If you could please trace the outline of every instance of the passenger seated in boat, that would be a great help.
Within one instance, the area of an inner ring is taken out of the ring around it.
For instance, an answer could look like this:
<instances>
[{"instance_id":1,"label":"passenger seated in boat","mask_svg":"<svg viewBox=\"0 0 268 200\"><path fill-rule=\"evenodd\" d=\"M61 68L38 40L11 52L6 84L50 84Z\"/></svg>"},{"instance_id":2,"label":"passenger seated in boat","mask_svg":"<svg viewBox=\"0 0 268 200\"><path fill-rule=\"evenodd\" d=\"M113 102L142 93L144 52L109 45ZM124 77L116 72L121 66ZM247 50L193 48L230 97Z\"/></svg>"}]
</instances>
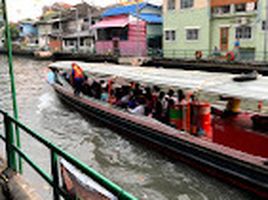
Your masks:
<instances>
[{"instance_id":1,"label":"passenger seated in boat","mask_svg":"<svg viewBox=\"0 0 268 200\"><path fill-rule=\"evenodd\" d=\"M128 86L124 86L120 89L122 89L122 93L121 96L122 96L118 102L117 101L117 105L123 108L127 108L128 104L129 101L131 96L130 93L130 87Z\"/></svg>"},{"instance_id":2,"label":"passenger seated in boat","mask_svg":"<svg viewBox=\"0 0 268 200\"><path fill-rule=\"evenodd\" d=\"M101 94L102 90L101 92L102 88L101 90L101 84L99 82L94 80L91 87L92 96L97 99L100 99L101 98Z\"/></svg>"},{"instance_id":3,"label":"passenger seated in boat","mask_svg":"<svg viewBox=\"0 0 268 200\"><path fill-rule=\"evenodd\" d=\"M151 115L153 108L154 104L153 103L153 98L152 94L151 89L150 87L146 87L145 90L145 94L144 94L146 102L145 111L145 115L147 116Z\"/></svg>"},{"instance_id":4,"label":"passenger seated in boat","mask_svg":"<svg viewBox=\"0 0 268 200\"><path fill-rule=\"evenodd\" d=\"M108 102L109 95L108 94L108 87L106 87L102 89L101 97L101 101Z\"/></svg>"},{"instance_id":5,"label":"passenger seated in boat","mask_svg":"<svg viewBox=\"0 0 268 200\"><path fill-rule=\"evenodd\" d=\"M170 122L170 112L173 107L174 109L175 104L174 99L170 98L169 97L168 102L167 106L168 104L167 109L165 115L165 120L167 124L171 125Z\"/></svg>"},{"instance_id":6,"label":"passenger seated in boat","mask_svg":"<svg viewBox=\"0 0 268 200\"><path fill-rule=\"evenodd\" d=\"M142 95L142 91L140 87L140 84L139 83L135 83L133 91L133 95L137 97L141 95Z\"/></svg>"},{"instance_id":7,"label":"passenger seated in boat","mask_svg":"<svg viewBox=\"0 0 268 200\"><path fill-rule=\"evenodd\" d=\"M138 106L137 106L133 109L128 109L129 112L136 115L144 115L145 113L145 98L142 96L138 98Z\"/></svg>"},{"instance_id":8,"label":"passenger seated in boat","mask_svg":"<svg viewBox=\"0 0 268 200\"><path fill-rule=\"evenodd\" d=\"M233 97L222 97L221 95L220 99L222 100L226 100L228 101L226 105L226 107L223 113L223 117L227 117L236 115L240 113L240 106L241 100L237 98Z\"/></svg>"},{"instance_id":9,"label":"passenger seated in boat","mask_svg":"<svg viewBox=\"0 0 268 200\"><path fill-rule=\"evenodd\" d=\"M136 97L132 94L128 103L128 108L132 109L136 107L137 106L137 102Z\"/></svg>"},{"instance_id":10,"label":"passenger seated in boat","mask_svg":"<svg viewBox=\"0 0 268 200\"><path fill-rule=\"evenodd\" d=\"M85 75L85 79L82 85L82 93L88 96L92 97L91 84L92 86L92 80L89 79L88 76Z\"/></svg>"},{"instance_id":11,"label":"passenger seated in boat","mask_svg":"<svg viewBox=\"0 0 268 200\"><path fill-rule=\"evenodd\" d=\"M159 94L160 90L161 89L157 86L153 86L152 98L153 102L153 107L155 107Z\"/></svg>"},{"instance_id":12,"label":"passenger seated in boat","mask_svg":"<svg viewBox=\"0 0 268 200\"><path fill-rule=\"evenodd\" d=\"M185 103L186 99L186 97L183 91L184 90L179 89L177 92L177 101L178 105L180 103Z\"/></svg>"},{"instance_id":13,"label":"passenger seated in boat","mask_svg":"<svg viewBox=\"0 0 268 200\"><path fill-rule=\"evenodd\" d=\"M52 68L51 69L49 72L47 76L47 80L49 84L54 84L56 83L61 85L63 84L59 81L58 76L58 72L60 71L56 70L58 69Z\"/></svg>"},{"instance_id":14,"label":"passenger seated in boat","mask_svg":"<svg viewBox=\"0 0 268 200\"><path fill-rule=\"evenodd\" d=\"M153 117L158 120L162 122L163 122L163 105L165 93L162 91L161 91L156 102L153 112Z\"/></svg>"},{"instance_id":15,"label":"passenger seated in boat","mask_svg":"<svg viewBox=\"0 0 268 200\"><path fill-rule=\"evenodd\" d=\"M116 102L116 97L114 95L114 91L115 90L111 89L109 95L108 102L109 104L114 105Z\"/></svg>"}]
</instances>

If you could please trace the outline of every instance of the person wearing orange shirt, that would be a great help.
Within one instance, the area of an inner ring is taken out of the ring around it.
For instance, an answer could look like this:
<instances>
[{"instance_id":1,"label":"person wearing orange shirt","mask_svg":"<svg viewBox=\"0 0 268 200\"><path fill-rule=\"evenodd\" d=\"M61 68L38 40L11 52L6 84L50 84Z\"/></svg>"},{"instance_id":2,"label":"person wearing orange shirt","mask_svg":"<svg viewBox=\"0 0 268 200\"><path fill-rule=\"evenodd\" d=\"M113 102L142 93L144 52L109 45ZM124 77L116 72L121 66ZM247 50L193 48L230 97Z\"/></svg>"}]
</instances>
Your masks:
<instances>
[{"instance_id":1,"label":"person wearing orange shirt","mask_svg":"<svg viewBox=\"0 0 268 200\"><path fill-rule=\"evenodd\" d=\"M74 89L74 93L77 97L79 95L82 89L82 85L85 79L85 76L83 71L82 68L75 63L72 63L72 70L71 75L73 82Z\"/></svg>"}]
</instances>

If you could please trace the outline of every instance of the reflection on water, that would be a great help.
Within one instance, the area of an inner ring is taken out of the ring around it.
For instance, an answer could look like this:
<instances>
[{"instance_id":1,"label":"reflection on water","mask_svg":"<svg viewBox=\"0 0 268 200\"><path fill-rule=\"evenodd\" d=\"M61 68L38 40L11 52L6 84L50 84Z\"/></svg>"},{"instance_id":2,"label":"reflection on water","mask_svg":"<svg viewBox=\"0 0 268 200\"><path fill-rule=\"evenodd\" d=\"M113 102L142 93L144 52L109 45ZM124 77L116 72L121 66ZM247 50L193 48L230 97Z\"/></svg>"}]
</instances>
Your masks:
<instances>
[{"instance_id":1,"label":"reflection on water","mask_svg":"<svg viewBox=\"0 0 268 200\"><path fill-rule=\"evenodd\" d=\"M119 135L100 124L85 117L63 104L57 97L45 80L47 70L46 67L49 62L34 61L29 59L15 58L14 62L16 78L17 96L19 108L20 118L24 122L37 132L41 133L50 140L89 165L136 196L142 199L149 199L166 200L170 199L181 200L195 199L193 200L220 199L256 199L247 193L220 182L197 171L182 163L171 161L160 155L130 140ZM33 142L32 138L26 137L22 132L22 145L26 152L30 152L32 158L49 172L50 172L48 152L38 143ZM10 110L11 106L10 96L9 81L7 74L7 63L0 68L1 79L0 80L0 107ZM51 189L27 167L24 171L30 182L35 184L42 196L47 199L51 194Z\"/></svg>"}]
</instances>

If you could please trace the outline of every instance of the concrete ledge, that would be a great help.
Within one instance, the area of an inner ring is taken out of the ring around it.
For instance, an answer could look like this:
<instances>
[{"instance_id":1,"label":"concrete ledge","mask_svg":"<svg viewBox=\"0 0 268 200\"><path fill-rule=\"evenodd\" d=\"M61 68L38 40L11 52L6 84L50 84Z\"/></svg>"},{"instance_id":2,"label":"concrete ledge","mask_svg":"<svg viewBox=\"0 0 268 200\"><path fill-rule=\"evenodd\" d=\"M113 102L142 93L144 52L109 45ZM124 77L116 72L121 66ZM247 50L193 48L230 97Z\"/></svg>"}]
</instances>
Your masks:
<instances>
[{"instance_id":1,"label":"concrete ledge","mask_svg":"<svg viewBox=\"0 0 268 200\"><path fill-rule=\"evenodd\" d=\"M0 200L40 200L42 199L37 193L34 188L29 185L21 175L15 172L11 169L8 169L7 166L6 162L0 155Z\"/></svg>"},{"instance_id":2,"label":"concrete ledge","mask_svg":"<svg viewBox=\"0 0 268 200\"><path fill-rule=\"evenodd\" d=\"M13 200L40 200L42 199L37 193L34 188L29 185L20 174L17 173L10 169L6 169L2 174L6 176L8 179L7 186L9 190L9 192L8 196Z\"/></svg>"}]
</instances>

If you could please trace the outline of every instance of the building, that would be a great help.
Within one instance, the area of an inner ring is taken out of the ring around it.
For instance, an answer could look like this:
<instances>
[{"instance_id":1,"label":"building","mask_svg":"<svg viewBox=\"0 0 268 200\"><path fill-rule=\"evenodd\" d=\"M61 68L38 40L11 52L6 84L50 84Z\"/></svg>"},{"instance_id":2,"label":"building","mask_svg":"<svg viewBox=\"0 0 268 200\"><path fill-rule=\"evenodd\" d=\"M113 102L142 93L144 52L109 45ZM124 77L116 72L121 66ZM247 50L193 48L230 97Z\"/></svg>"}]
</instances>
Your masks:
<instances>
[{"instance_id":1,"label":"building","mask_svg":"<svg viewBox=\"0 0 268 200\"><path fill-rule=\"evenodd\" d=\"M59 39L59 35L54 32L52 27L55 22L59 21L58 17L57 12L51 12L49 15L43 16L40 18L40 20L36 23L38 31L38 40L39 48L44 49L42 48L48 49L48 48L53 51L60 51L61 49L61 42Z\"/></svg>"},{"instance_id":2,"label":"building","mask_svg":"<svg viewBox=\"0 0 268 200\"><path fill-rule=\"evenodd\" d=\"M95 50L95 37L94 33L91 28L97 21L99 21L102 10L100 8L94 7L84 2L76 5L62 14L61 24L55 24L55 26L62 31L63 51L76 52L80 52L87 53L85 52L93 53Z\"/></svg>"},{"instance_id":3,"label":"building","mask_svg":"<svg viewBox=\"0 0 268 200\"><path fill-rule=\"evenodd\" d=\"M33 49L38 47L38 34L36 24L34 21L30 20L23 20L18 23L18 27L20 40L21 48L24 49Z\"/></svg>"},{"instance_id":4,"label":"building","mask_svg":"<svg viewBox=\"0 0 268 200\"><path fill-rule=\"evenodd\" d=\"M96 32L96 53L104 55L110 54L124 56L147 56L152 50L157 51L161 49L162 25L161 7L157 6L147 3L139 3L130 5L113 7L108 9L103 12L102 16L102 20L94 25L93 28Z\"/></svg>"},{"instance_id":5,"label":"building","mask_svg":"<svg viewBox=\"0 0 268 200\"><path fill-rule=\"evenodd\" d=\"M217 53L223 56L228 52L235 50L235 44L240 47L239 54L235 54L237 59L263 60L265 56L264 52L267 51L264 44L265 38L265 22L266 14L265 10L266 6L264 0L164 0L163 7L163 24L164 28L163 49L164 57L171 58L194 58L197 51L202 51L203 57L208 58Z\"/></svg>"}]
</instances>

